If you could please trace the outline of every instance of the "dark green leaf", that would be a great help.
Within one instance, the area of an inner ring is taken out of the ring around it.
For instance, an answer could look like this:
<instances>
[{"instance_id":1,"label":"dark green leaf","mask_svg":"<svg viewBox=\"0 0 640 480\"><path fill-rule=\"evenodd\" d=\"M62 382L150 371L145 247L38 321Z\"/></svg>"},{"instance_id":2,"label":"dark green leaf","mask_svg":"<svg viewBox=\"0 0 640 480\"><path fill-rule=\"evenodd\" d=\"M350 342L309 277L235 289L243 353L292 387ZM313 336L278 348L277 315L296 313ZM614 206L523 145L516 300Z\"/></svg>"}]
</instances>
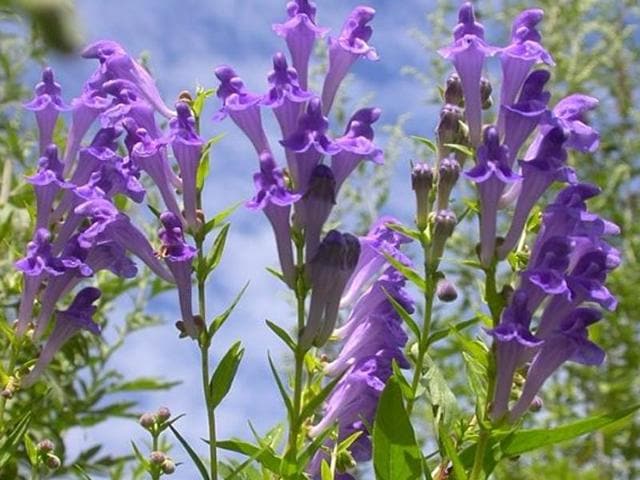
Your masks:
<instances>
[{"instance_id":1,"label":"dark green leaf","mask_svg":"<svg viewBox=\"0 0 640 480\"><path fill-rule=\"evenodd\" d=\"M214 373L211 378L209 385L209 398L210 404L207 406L211 409L215 409L229 392L243 356L244 352L240 341L234 343L220 361Z\"/></svg>"},{"instance_id":2,"label":"dark green leaf","mask_svg":"<svg viewBox=\"0 0 640 480\"><path fill-rule=\"evenodd\" d=\"M262 448L240 440L226 440L216 442L216 446L224 450L227 450L242 454L256 459L260 464L272 472L277 474L279 472L281 460L271 449L262 447Z\"/></svg>"},{"instance_id":3,"label":"dark green leaf","mask_svg":"<svg viewBox=\"0 0 640 480\"><path fill-rule=\"evenodd\" d=\"M176 437L188 454L199 472L201 476L204 480L209 480L209 475L207 470L204 464L198 455L172 424L169 428Z\"/></svg>"},{"instance_id":4,"label":"dark green leaf","mask_svg":"<svg viewBox=\"0 0 640 480\"><path fill-rule=\"evenodd\" d=\"M249 282L247 282L228 308L218 316L214 318L209 328L208 333L209 338L212 338L215 333L222 327L229 317L239 302L248 287Z\"/></svg>"},{"instance_id":5,"label":"dark green leaf","mask_svg":"<svg viewBox=\"0 0 640 480\"><path fill-rule=\"evenodd\" d=\"M31 421L31 412L26 412L7 433L5 440L0 448L0 467L4 466L6 462L13 458L15 450L24 436L28 428Z\"/></svg>"},{"instance_id":6,"label":"dark green leaf","mask_svg":"<svg viewBox=\"0 0 640 480\"><path fill-rule=\"evenodd\" d=\"M279 391L283 399L286 408L289 415L291 416L293 411L293 406L284 386L279 376L271 358L270 354L268 354L268 359L271 370L277 385Z\"/></svg>"},{"instance_id":7,"label":"dark green leaf","mask_svg":"<svg viewBox=\"0 0 640 480\"><path fill-rule=\"evenodd\" d=\"M226 223L223 227L214 241L210 250L203 263L198 265L198 282L204 282L210 274L218 265L222 257L225 246L230 224Z\"/></svg>"},{"instance_id":8,"label":"dark green leaf","mask_svg":"<svg viewBox=\"0 0 640 480\"><path fill-rule=\"evenodd\" d=\"M422 468L423 464L421 452L417 445L414 431L404 405L400 388L395 377L391 377L381 395L373 428L373 461L377 480L413 480L422 478L423 472Z\"/></svg>"},{"instance_id":9,"label":"dark green leaf","mask_svg":"<svg viewBox=\"0 0 640 480\"><path fill-rule=\"evenodd\" d=\"M203 233L205 236L213 229L218 227L226 221L237 209L244 202L238 202L220 212L206 222L203 228Z\"/></svg>"},{"instance_id":10,"label":"dark green leaf","mask_svg":"<svg viewBox=\"0 0 640 480\"><path fill-rule=\"evenodd\" d=\"M296 344L291 338L289 334L283 329L274 323L266 319L267 326L288 346L291 351L295 352L296 348Z\"/></svg>"},{"instance_id":11,"label":"dark green leaf","mask_svg":"<svg viewBox=\"0 0 640 480\"><path fill-rule=\"evenodd\" d=\"M319 406L320 406L333 390L337 384L342 378L344 373L335 378L330 382L315 396L306 403L302 409L300 416L300 421L302 422L313 415Z\"/></svg>"},{"instance_id":12,"label":"dark green leaf","mask_svg":"<svg viewBox=\"0 0 640 480\"><path fill-rule=\"evenodd\" d=\"M394 309L401 317L415 336L418 341L420 340L421 336L421 330L417 324L403 306L398 302L383 288L384 293Z\"/></svg>"}]
</instances>

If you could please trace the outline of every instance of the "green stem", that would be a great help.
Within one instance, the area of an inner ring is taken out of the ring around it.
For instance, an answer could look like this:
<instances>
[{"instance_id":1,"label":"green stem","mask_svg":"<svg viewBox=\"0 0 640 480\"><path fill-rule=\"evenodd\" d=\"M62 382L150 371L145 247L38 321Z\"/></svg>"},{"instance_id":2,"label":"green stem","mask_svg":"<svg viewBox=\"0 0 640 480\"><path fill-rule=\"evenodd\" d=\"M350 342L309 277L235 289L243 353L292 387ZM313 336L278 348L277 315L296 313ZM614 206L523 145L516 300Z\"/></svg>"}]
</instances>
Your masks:
<instances>
[{"instance_id":1,"label":"green stem","mask_svg":"<svg viewBox=\"0 0 640 480\"><path fill-rule=\"evenodd\" d=\"M12 347L7 371L10 376L12 376L14 372L17 361L18 353L20 349L21 345L21 338L17 338L15 343ZM4 417L7 402L9 397L0 394L0 432L3 432L5 430Z\"/></svg>"},{"instance_id":2,"label":"green stem","mask_svg":"<svg viewBox=\"0 0 640 480\"><path fill-rule=\"evenodd\" d=\"M297 455L297 450L301 424L301 420L300 416L302 407L303 377L304 361L306 352L301 348L299 344L296 344L295 357L294 385L293 392L293 411L290 416L290 426L288 442L288 454L295 458ZM297 319L297 331L301 332L304 327L305 321L305 305L306 293L303 288L298 287L299 282L297 282L296 287ZM296 242L296 264L299 275L304 275L304 244L301 242Z\"/></svg>"},{"instance_id":3,"label":"green stem","mask_svg":"<svg viewBox=\"0 0 640 480\"><path fill-rule=\"evenodd\" d=\"M469 476L469 480L481 480L483 477L483 468L486 451L488 445L488 441L490 437L490 430L485 429L481 425L481 429L479 439L476 448L473 467Z\"/></svg>"},{"instance_id":4,"label":"green stem","mask_svg":"<svg viewBox=\"0 0 640 480\"><path fill-rule=\"evenodd\" d=\"M154 427L152 433L152 452L155 452L159 450L159 434L156 427ZM159 480L161 476L160 465L152 464L151 469L150 475L151 473L152 480Z\"/></svg>"},{"instance_id":5,"label":"green stem","mask_svg":"<svg viewBox=\"0 0 640 480\"><path fill-rule=\"evenodd\" d=\"M432 320L434 296L437 282L435 276L435 271L438 269L430 266L428 250L429 245L424 239L421 243L423 248L424 260L425 289L424 294L424 307L423 323L420 337L418 340L418 349L416 365L414 372L411 386L412 388L412 396L408 399L407 406L407 412L410 416L416 401L416 395L423 372L424 359L427 353Z\"/></svg>"}]
</instances>

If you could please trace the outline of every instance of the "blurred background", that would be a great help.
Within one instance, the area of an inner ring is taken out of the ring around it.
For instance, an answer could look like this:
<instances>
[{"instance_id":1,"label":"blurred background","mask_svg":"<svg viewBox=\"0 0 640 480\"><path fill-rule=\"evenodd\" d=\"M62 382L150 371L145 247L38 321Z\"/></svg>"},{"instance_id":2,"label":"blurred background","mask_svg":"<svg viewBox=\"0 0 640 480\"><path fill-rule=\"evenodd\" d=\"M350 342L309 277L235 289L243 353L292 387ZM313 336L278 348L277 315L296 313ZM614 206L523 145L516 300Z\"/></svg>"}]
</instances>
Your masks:
<instances>
[{"instance_id":1,"label":"blurred background","mask_svg":"<svg viewBox=\"0 0 640 480\"><path fill-rule=\"evenodd\" d=\"M77 52L84 44L101 39L115 39L151 71L168 105L183 91L215 87L213 68L221 64L231 64L253 92L264 92L272 55L286 47L270 26L285 19L284 0L153 1L85 0L76 3L51 0L4 0L0 2L0 157L2 180L0 195L0 243L10 254L0 261L3 313L9 323L20 283L11 266L30 237L29 218L25 211L30 194L22 185L21 176L36 166L34 121L19 106L28 99L44 65L53 67L66 100L75 97L96 64L79 58ZM640 87L640 10L634 1L604 0L523 1L495 0L475 4L492 44L506 44L513 15L521 8L537 6L545 9L544 44L556 60L552 83L553 101L576 91L599 97L602 104L591 120L602 131L601 149L594 155L575 155L570 159L582 179L602 186L604 192L592 205L593 210L619 224L624 232L617 246L623 250L624 265L612 275L610 288L620 299L619 309L596 327L595 339L609 354L601 370L568 366L545 389L543 410L531 420L534 426L551 425L636 402L640 393L638 341L640 226L634 219L639 199L640 114L636 108ZM37 389L16 399L9 408L36 409L40 413L35 428L65 444L63 477L74 478L80 468L97 477L130 478L131 438L142 444L146 437L137 423L138 414L165 405L175 414L186 413L176 426L196 446L205 435L197 350L188 342L178 340L173 324L177 319L176 292L166 292L147 277L132 285L110 280L103 317L107 325L101 342L79 337L67 347L51 374L61 388L46 397ZM362 167L342 197L334 220L359 233L380 213L391 214L407 225L413 221L413 201L409 176L410 158L431 159L406 137L416 135L433 138L440 102L438 91L450 69L435 53L448 40L458 2L415 0L369 0L377 12L372 43L379 51L381 62L358 61L341 93L331 130L338 134L352 111L364 105L377 105L384 111L376 142L387 149L385 168ZM224 257L209 287L209 311L222 312L249 280L247 293L216 340L213 351L219 357L238 338L246 347L246 355L231 392L219 409L219 438L252 437L247 420L262 434L286 416L265 360L269 350L282 371L288 369L285 351L263 322L267 318L288 329L294 325L291 303L280 283L265 270L278 262L271 230L264 216L240 207L234 215ZM503 464L495 478L534 479L637 479L640 475L640 420ZM230 122L214 123L211 119L219 106L214 96L206 106L201 129L205 139L224 132L224 139L213 148L211 173L205 188L207 216L253 196L252 175L258 165L251 145ZM322 0L318 2L318 23L337 33L356 0ZM450 269L464 295L442 317L469 317L474 279L460 272L452 261ZM460 399L469 394L459 373L460 358L451 344L437 352ZM172 455L183 463L174 478L192 478L188 457L176 446ZM471 255L474 247L468 238L457 237L455 248L460 255ZM273 145L279 137L274 120L269 118L266 125ZM316 80L323 71L323 48L317 49ZM494 62L488 73L496 91L500 75ZM64 379L72 373L83 381L71 383ZM462 187L458 202L468 192ZM14 478L9 470L1 478Z\"/></svg>"}]
</instances>

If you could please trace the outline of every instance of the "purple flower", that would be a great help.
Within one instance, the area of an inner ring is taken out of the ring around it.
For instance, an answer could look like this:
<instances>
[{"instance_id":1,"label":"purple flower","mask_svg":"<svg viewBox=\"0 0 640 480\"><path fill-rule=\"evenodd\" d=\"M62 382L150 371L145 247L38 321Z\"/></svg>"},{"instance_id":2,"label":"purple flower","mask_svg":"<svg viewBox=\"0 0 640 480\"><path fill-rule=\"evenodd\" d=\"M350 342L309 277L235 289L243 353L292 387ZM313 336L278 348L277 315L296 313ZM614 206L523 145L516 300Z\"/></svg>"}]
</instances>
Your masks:
<instances>
[{"instance_id":1,"label":"purple flower","mask_svg":"<svg viewBox=\"0 0 640 480\"><path fill-rule=\"evenodd\" d=\"M543 89L551 76L547 70L536 70L529 75L523 85L517 102L510 105L501 105L501 119L503 125L498 126L504 136L504 144L509 148L509 165L512 166L522 145L540 122L547 110L547 105L551 95Z\"/></svg>"},{"instance_id":2,"label":"purple flower","mask_svg":"<svg viewBox=\"0 0 640 480\"><path fill-rule=\"evenodd\" d=\"M410 243L411 239L390 228L388 224L400 223L392 216L381 216L372 226L366 236L360 237L361 251L355 270L346 287L341 302L342 307L353 304L364 291L369 287L376 277L388 264L385 254L403 263L408 264L410 260L399 250L402 244Z\"/></svg>"},{"instance_id":3,"label":"purple flower","mask_svg":"<svg viewBox=\"0 0 640 480\"><path fill-rule=\"evenodd\" d=\"M27 181L34 186L36 197L36 229L48 227L54 199L60 189L68 189L74 185L65 181L62 175L63 171L63 164L59 161L57 148L53 143L44 150L44 154L39 161L39 167L37 171L34 175L27 177Z\"/></svg>"},{"instance_id":4,"label":"purple flower","mask_svg":"<svg viewBox=\"0 0 640 480\"><path fill-rule=\"evenodd\" d=\"M169 119L176 114L168 108L163 101L153 78L141 65L131 58L117 41L102 40L89 45L82 53L82 57L97 59L101 63L94 80L103 83L110 80L122 79L131 82L153 107L162 115Z\"/></svg>"},{"instance_id":5,"label":"purple flower","mask_svg":"<svg viewBox=\"0 0 640 480\"><path fill-rule=\"evenodd\" d=\"M125 118L130 118L135 121L138 126L147 130L154 139L160 137L161 133L155 120L154 108L139 95L134 84L127 80L118 79L105 82L102 86L103 90L114 97L114 101L111 106L104 111L100 116L103 127L112 126L116 126L120 127Z\"/></svg>"},{"instance_id":6,"label":"purple flower","mask_svg":"<svg viewBox=\"0 0 640 480\"><path fill-rule=\"evenodd\" d=\"M480 200L480 259L482 264L486 266L490 265L495 254L497 215L498 202L506 184L516 181L519 177L511 171L508 161L509 152L507 147L500 144L497 129L492 126L485 129L483 144L479 146L477 152L478 164L464 174L478 186Z\"/></svg>"},{"instance_id":7,"label":"purple flower","mask_svg":"<svg viewBox=\"0 0 640 480\"><path fill-rule=\"evenodd\" d=\"M144 234L130 222L129 217L119 212L115 206L107 200L96 199L85 202L76 207L74 212L80 215L88 217L91 222L88 228L80 233L78 240L80 245L87 248L104 241L112 240L141 259L155 274L166 281L171 283L175 281L172 275L157 258L153 249Z\"/></svg>"},{"instance_id":8,"label":"purple flower","mask_svg":"<svg viewBox=\"0 0 640 480\"><path fill-rule=\"evenodd\" d=\"M555 127L547 132L540 143L533 159L519 162L522 170L522 189L517 201L511 225L502 245L498 249L498 258L504 259L518 242L532 208L553 182L558 181L570 183L577 183L575 172L571 168L566 166L567 153L564 146L567 137L561 128Z\"/></svg>"},{"instance_id":9,"label":"purple flower","mask_svg":"<svg viewBox=\"0 0 640 480\"><path fill-rule=\"evenodd\" d=\"M164 140L153 140L145 129L139 128L136 133L140 140L133 148L131 158L138 168L144 171L151 177L158 189L168 210L172 212L180 218L182 218L180 206L179 208L170 180L170 167L163 152L166 147Z\"/></svg>"},{"instance_id":10,"label":"purple flower","mask_svg":"<svg viewBox=\"0 0 640 480\"><path fill-rule=\"evenodd\" d=\"M438 51L443 57L451 60L461 80L465 104L465 114L469 128L470 140L473 146L479 145L481 140L482 114L481 79L485 58L494 54L497 49L489 46L484 39L484 29L482 25L476 22L473 7L470 2L466 2L460 8L458 14L458 23L453 32L454 39L453 44Z\"/></svg>"},{"instance_id":11,"label":"purple flower","mask_svg":"<svg viewBox=\"0 0 640 480\"><path fill-rule=\"evenodd\" d=\"M499 54L502 66L502 80L500 102L501 106L508 107L513 104L525 80L533 66L540 63L544 63L550 66L554 65L552 57L541 45L541 36L536 27L542 21L544 13L541 9L529 9L520 13L513 21L511 35L511 44L499 50Z\"/></svg>"},{"instance_id":12,"label":"purple flower","mask_svg":"<svg viewBox=\"0 0 640 480\"><path fill-rule=\"evenodd\" d=\"M358 6L348 16L340 34L337 38L329 38L329 68L323 86L322 95L323 113L327 114L331 110L338 88L353 64L360 58L366 58L370 60L378 60L379 57L375 49L368 44L374 30L367 24L373 20L376 10L367 6Z\"/></svg>"},{"instance_id":13,"label":"purple flower","mask_svg":"<svg viewBox=\"0 0 640 480\"><path fill-rule=\"evenodd\" d=\"M336 138L335 142L342 150L331 158L331 167L335 175L336 181L336 192L340 187L348 176L358 165L364 159L368 159L377 164L383 164L383 151L373 143L374 133L372 126L380 117L381 111L379 108L363 108L354 113L348 123L345 133L342 137Z\"/></svg>"},{"instance_id":14,"label":"purple flower","mask_svg":"<svg viewBox=\"0 0 640 480\"><path fill-rule=\"evenodd\" d=\"M63 161L65 168L64 172L65 176L72 172L76 161L76 157L82 141L85 135L96 118L112 104L112 101L102 89L96 90L85 86L82 93L79 97L73 99L71 103L72 121L67 136L67 141Z\"/></svg>"},{"instance_id":15,"label":"purple flower","mask_svg":"<svg viewBox=\"0 0 640 480\"><path fill-rule=\"evenodd\" d=\"M180 102L176 104L177 117L170 121L170 136L172 149L180 170L182 182L185 216L187 223L191 228L196 229L198 223L196 210L197 204L197 195L196 182L197 172L202 154L204 142L195 130L195 122L190 109L186 103Z\"/></svg>"},{"instance_id":16,"label":"purple flower","mask_svg":"<svg viewBox=\"0 0 640 480\"><path fill-rule=\"evenodd\" d=\"M510 412L509 419L513 423L526 411L545 381L566 361L571 361L586 365L597 366L602 364L605 358L605 353L595 344L588 339L587 327L600 320L601 316L599 311L589 308L578 308L563 319L558 328L548 335L540 348L528 370L527 377L521 396Z\"/></svg>"},{"instance_id":17,"label":"purple flower","mask_svg":"<svg viewBox=\"0 0 640 480\"><path fill-rule=\"evenodd\" d=\"M300 116L297 128L292 134L279 142L287 149L300 154L295 156L295 163L289 165L294 184L299 189L304 189L308 184L312 170L319 162L323 155L335 155L340 151L340 147L327 136L329 125L328 119L323 114L320 99L316 97L310 100L307 106L307 110Z\"/></svg>"},{"instance_id":18,"label":"purple flower","mask_svg":"<svg viewBox=\"0 0 640 480\"><path fill-rule=\"evenodd\" d=\"M18 314L17 334L22 335L26 330L31 317L33 306L38 290L43 279L48 275L55 277L63 274L66 269L65 265L57 258L53 256L50 240L51 236L50 232L44 228L37 228L32 239L27 246L27 256L15 262L15 267L24 274L24 284Z\"/></svg>"},{"instance_id":19,"label":"purple flower","mask_svg":"<svg viewBox=\"0 0 640 480\"><path fill-rule=\"evenodd\" d=\"M273 30L277 35L284 37L291 55L294 69L298 72L301 88L306 91L308 76L308 68L309 60L316 38L321 38L327 33L328 29L317 26L315 21L316 13L316 7L315 3L308 0L296 0L288 2L287 7L288 20L282 24L273 24Z\"/></svg>"},{"instance_id":20,"label":"purple flower","mask_svg":"<svg viewBox=\"0 0 640 480\"><path fill-rule=\"evenodd\" d=\"M300 334L299 344L305 351L313 345L320 347L327 341L333 331L337 318L341 296L346 285L357 264L360 253L360 244L357 238L349 234L343 234L334 230L330 230L322 241L315 256L310 263L310 276L312 291L307 324Z\"/></svg>"},{"instance_id":21,"label":"purple flower","mask_svg":"<svg viewBox=\"0 0 640 480\"><path fill-rule=\"evenodd\" d=\"M262 209L272 226L275 236L282 273L287 284L293 289L295 282L295 271L291 241L291 232L290 219L291 205L299 200L301 196L290 192L286 186L282 169L278 168L270 153L266 152L260 156L260 172L254 174L254 181L257 192L253 199L247 203L247 207L253 210Z\"/></svg>"},{"instance_id":22,"label":"purple flower","mask_svg":"<svg viewBox=\"0 0 640 480\"><path fill-rule=\"evenodd\" d=\"M89 200L97 198L112 198L116 195L121 194L126 196L138 204L143 201L146 192L139 179L139 171L131 163L127 157L127 161L119 159L112 163L103 163L98 170L92 173L88 182L84 185L75 188L74 192L77 197L83 200Z\"/></svg>"},{"instance_id":23,"label":"purple flower","mask_svg":"<svg viewBox=\"0 0 640 480\"><path fill-rule=\"evenodd\" d=\"M313 169L307 190L302 198L301 207L298 211L301 216L301 222L304 228L306 255L307 261L313 258L317 251L323 226L327 220L335 203L336 187L336 181L331 168L323 164L319 164Z\"/></svg>"},{"instance_id":24,"label":"purple flower","mask_svg":"<svg viewBox=\"0 0 640 480\"><path fill-rule=\"evenodd\" d=\"M56 324L41 353L36 364L29 374L21 381L21 387L27 388L34 384L37 379L51 362L56 354L65 343L77 333L83 330L87 330L96 335L100 335L100 327L94 322L92 318L98 308L92 304L101 296L100 290L93 287L87 287L80 291L74 299L68 309L56 311Z\"/></svg>"},{"instance_id":25,"label":"purple flower","mask_svg":"<svg viewBox=\"0 0 640 480\"><path fill-rule=\"evenodd\" d=\"M192 263L197 251L196 249L185 242L181 220L171 212L165 212L159 217L163 227L159 230L158 234L162 244L160 255L165 261L175 280L178 291L181 314L181 318L186 332L190 337L197 339L199 334L193 314L192 303Z\"/></svg>"},{"instance_id":26,"label":"purple flower","mask_svg":"<svg viewBox=\"0 0 640 480\"><path fill-rule=\"evenodd\" d=\"M594 152L599 147L599 134L596 130L585 123L585 113L598 107L598 100L592 97L580 94L572 94L559 101L553 109L553 116L558 126L562 127L568 135L565 147L570 148L583 152Z\"/></svg>"},{"instance_id":27,"label":"purple flower","mask_svg":"<svg viewBox=\"0 0 640 480\"><path fill-rule=\"evenodd\" d=\"M520 365L523 355L542 344L542 341L533 336L529 330L531 319L531 311L527 308L528 300L527 295L524 291L520 290L515 292L509 305L504 312L499 326L488 332L494 339L496 346L496 354L497 376L492 405L491 416L497 420L504 416L508 409L508 405L514 373Z\"/></svg>"},{"instance_id":28,"label":"purple flower","mask_svg":"<svg viewBox=\"0 0 640 480\"><path fill-rule=\"evenodd\" d=\"M25 108L34 112L38 126L39 132L39 138L40 154L44 156L47 146L52 143L53 133L57 118L60 112L70 109L64 102L61 96L61 87L54 79L54 75L52 69L47 67L43 70L42 77L42 82L38 83L35 88L35 95L32 100L24 104Z\"/></svg>"},{"instance_id":29,"label":"purple flower","mask_svg":"<svg viewBox=\"0 0 640 480\"><path fill-rule=\"evenodd\" d=\"M222 120L228 115L250 140L258 154L270 149L262 124L259 105L261 100L260 96L247 92L243 82L231 67L225 65L215 68L215 74L220 82L216 95L223 101L222 107L214 117L216 121Z\"/></svg>"}]
</instances>

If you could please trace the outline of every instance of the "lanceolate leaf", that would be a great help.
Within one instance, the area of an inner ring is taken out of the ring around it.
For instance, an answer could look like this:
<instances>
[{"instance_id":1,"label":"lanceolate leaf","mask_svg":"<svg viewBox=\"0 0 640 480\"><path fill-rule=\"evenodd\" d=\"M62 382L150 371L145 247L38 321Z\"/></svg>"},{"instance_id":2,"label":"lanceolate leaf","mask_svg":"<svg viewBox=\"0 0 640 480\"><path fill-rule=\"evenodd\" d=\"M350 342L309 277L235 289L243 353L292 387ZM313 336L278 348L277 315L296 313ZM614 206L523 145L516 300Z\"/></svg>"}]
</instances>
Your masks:
<instances>
[{"instance_id":1,"label":"lanceolate leaf","mask_svg":"<svg viewBox=\"0 0 640 480\"><path fill-rule=\"evenodd\" d=\"M437 147L435 143L429 139L424 137L413 135L411 135L411 138L416 142L420 144L424 145L430 150L435 153L437 151Z\"/></svg>"},{"instance_id":2,"label":"lanceolate leaf","mask_svg":"<svg viewBox=\"0 0 640 480\"><path fill-rule=\"evenodd\" d=\"M229 307L223 312L215 318L213 320L209 328L208 335L211 339L215 333L222 327L229 317L235 308L248 287L249 283L248 281L242 289L235 298Z\"/></svg>"},{"instance_id":3,"label":"lanceolate leaf","mask_svg":"<svg viewBox=\"0 0 640 480\"><path fill-rule=\"evenodd\" d=\"M231 451L245 455L256 459L264 467L274 473L279 473L281 459L269 448L259 447L240 440L216 441L216 446L222 449Z\"/></svg>"},{"instance_id":4,"label":"lanceolate leaf","mask_svg":"<svg viewBox=\"0 0 640 480\"><path fill-rule=\"evenodd\" d=\"M373 461L377 480L413 480L422 478L423 472L422 467L423 461L421 452L416 442L415 434L403 402L400 387L395 378L391 376L380 398L373 428Z\"/></svg>"},{"instance_id":5,"label":"lanceolate leaf","mask_svg":"<svg viewBox=\"0 0 640 480\"><path fill-rule=\"evenodd\" d=\"M274 323L266 319L266 324L291 350L291 351L295 352L296 347L294 342L286 331Z\"/></svg>"},{"instance_id":6,"label":"lanceolate leaf","mask_svg":"<svg viewBox=\"0 0 640 480\"><path fill-rule=\"evenodd\" d=\"M403 264L394 258L390 256L385 254L385 258L389 263L422 291L424 292L426 287L425 282L421 275L416 271L409 267Z\"/></svg>"},{"instance_id":7,"label":"lanceolate leaf","mask_svg":"<svg viewBox=\"0 0 640 480\"><path fill-rule=\"evenodd\" d=\"M206 468L201 460L198 455L189 444L182 436L173 425L169 425L171 430L183 447L187 452L194 463L200 474L204 480L209 480L209 475Z\"/></svg>"},{"instance_id":8,"label":"lanceolate leaf","mask_svg":"<svg viewBox=\"0 0 640 480\"><path fill-rule=\"evenodd\" d=\"M203 282L218 265L220 262L225 246L230 224L226 223L222 228L220 232L214 241L212 246L205 260L203 266L202 264L198 266L198 281Z\"/></svg>"},{"instance_id":9,"label":"lanceolate leaf","mask_svg":"<svg viewBox=\"0 0 640 480\"><path fill-rule=\"evenodd\" d=\"M209 396L210 404L208 408L212 409L218 406L227 394L231 387L244 353L244 349L239 341L234 343L221 360L216 369L211 379L209 386Z\"/></svg>"},{"instance_id":10,"label":"lanceolate leaf","mask_svg":"<svg viewBox=\"0 0 640 480\"><path fill-rule=\"evenodd\" d=\"M288 413L290 417L293 411L293 406L285 388L279 376L271 358L270 354L268 354L268 359L271 371L277 384L279 390L285 404Z\"/></svg>"},{"instance_id":11,"label":"lanceolate leaf","mask_svg":"<svg viewBox=\"0 0 640 480\"><path fill-rule=\"evenodd\" d=\"M313 415L316 410L322 403L328 397L335 387L340 380L341 380L344 373L335 378L329 383L315 396L305 404L302 410L300 417L300 421L303 421L307 418Z\"/></svg>"},{"instance_id":12,"label":"lanceolate leaf","mask_svg":"<svg viewBox=\"0 0 640 480\"><path fill-rule=\"evenodd\" d=\"M0 468L9 460L13 457L15 450L25 434L31 421L31 412L27 412L18 420L16 424L8 433L0 449Z\"/></svg>"}]
</instances>

